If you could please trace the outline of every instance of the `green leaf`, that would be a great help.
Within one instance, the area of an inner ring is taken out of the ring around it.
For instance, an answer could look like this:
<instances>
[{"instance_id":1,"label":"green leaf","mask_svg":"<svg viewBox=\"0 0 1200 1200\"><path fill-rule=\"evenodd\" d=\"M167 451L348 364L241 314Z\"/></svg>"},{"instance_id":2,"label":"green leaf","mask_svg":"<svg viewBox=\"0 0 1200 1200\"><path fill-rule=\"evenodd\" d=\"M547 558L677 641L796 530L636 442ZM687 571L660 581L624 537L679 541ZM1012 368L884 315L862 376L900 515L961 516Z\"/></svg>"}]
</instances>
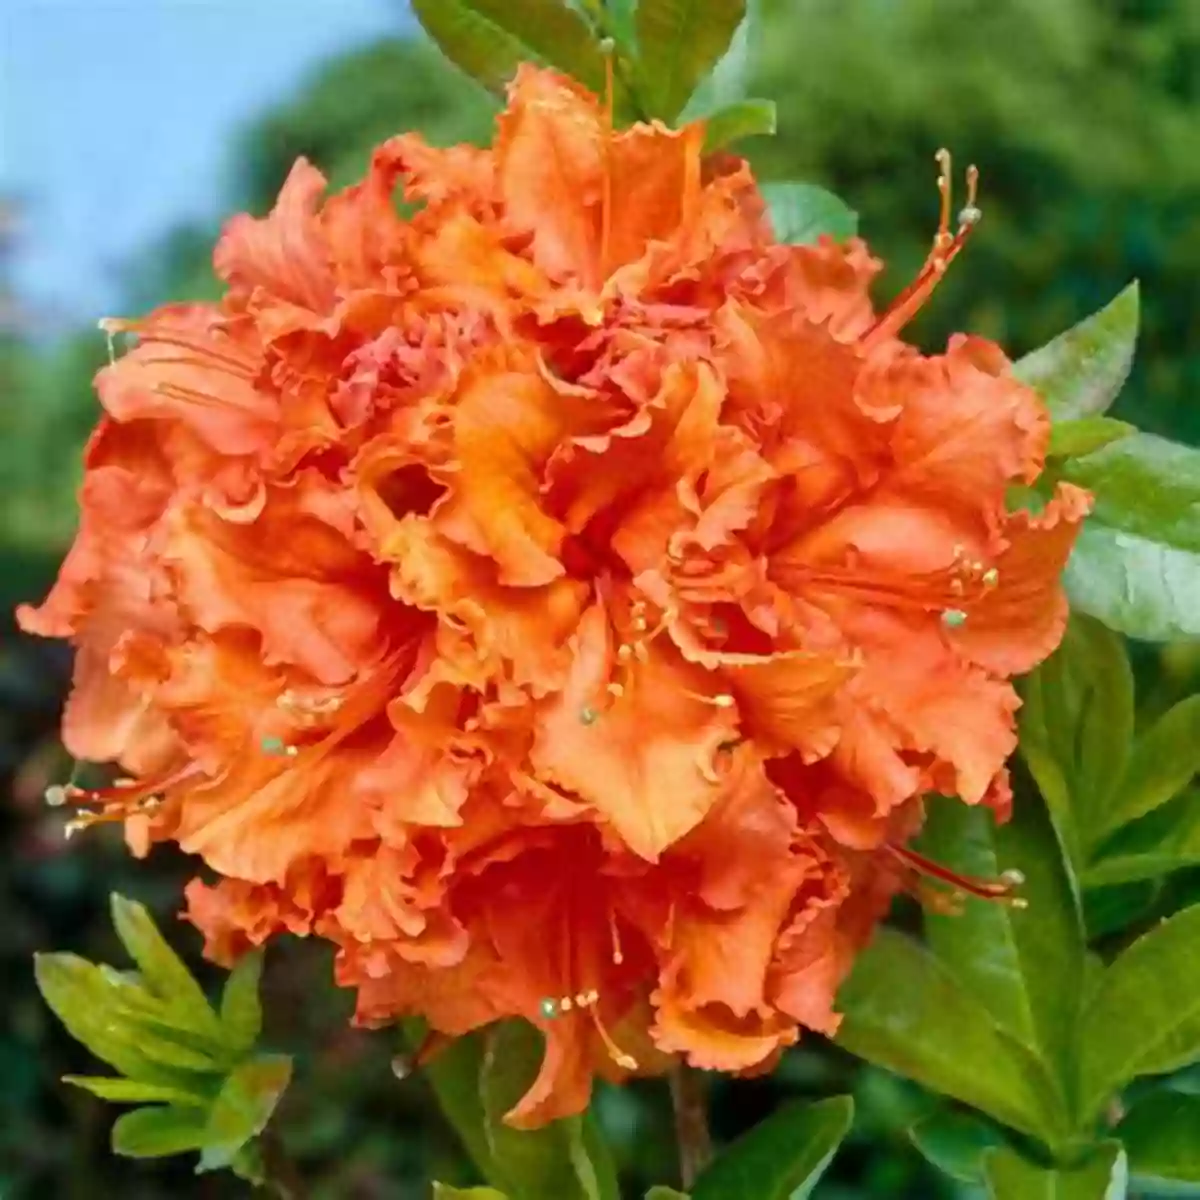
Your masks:
<instances>
[{"instance_id":1,"label":"green leaf","mask_svg":"<svg viewBox=\"0 0 1200 1200\"><path fill-rule=\"evenodd\" d=\"M735 102L718 110L705 118L706 122L705 150L710 153L745 137L772 135L776 132L776 107L774 101L750 99Z\"/></svg>"},{"instance_id":2,"label":"green leaf","mask_svg":"<svg viewBox=\"0 0 1200 1200\"><path fill-rule=\"evenodd\" d=\"M991 810L966 806L953 798L933 797L929 804L929 819L920 844L923 854L965 875L997 879L1006 870L1019 869L1025 877L1019 892L1027 907L1020 908L968 897L961 916L926 915L925 928L930 947L987 1009L998 1026L1028 1047L1047 1068L1050 1086L1069 1075L1084 972L1085 936L1077 894L1065 869L1059 844L1044 811L1035 804L1017 805L1010 822L998 826Z\"/></svg>"},{"instance_id":3,"label":"green leaf","mask_svg":"<svg viewBox=\"0 0 1200 1200\"><path fill-rule=\"evenodd\" d=\"M35 956L35 976L42 996L72 1036L102 1060L130 1078L172 1086L195 1081L192 1072L211 1072L217 1068L211 1056L187 1044L182 1034L178 1040L153 1029L125 1001L129 990L141 991L119 976L72 954L40 954Z\"/></svg>"},{"instance_id":4,"label":"green leaf","mask_svg":"<svg viewBox=\"0 0 1200 1200\"><path fill-rule=\"evenodd\" d=\"M1063 577L1070 603L1076 611L1085 612L1129 636L1148 641L1166 641L1200 637L1200 608L1193 598L1200 593L1200 554L1165 545L1160 541L1130 534L1091 516L1082 528Z\"/></svg>"},{"instance_id":5,"label":"green leaf","mask_svg":"<svg viewBox=\"0 0 1200 1200\"><path fill-rule=\"evenodd\" d=\"M656 1185L646 1193L645 1200L692 1200L689 1196L672 1188L660 1185Z\"/></svg>"},{"instance_id":6,"label":"green leaf","mask_svg":"<svg viewBox=\"0 0 1200 1200\"><path fill-rule=\"evenodd\" d=\"M62 1081L86 1090L100 1098L115 1103L130 1103L147 1104L162 1103L183 1106L206 1107L211 1098L203 1088L192 1092L176 1087L123 1078L91 1076L64 1076Z\"/></svg>"},{"instance_id":7,"label":"green leaf","mask_svg":"<svg viewBox=\"0 0 1200 1200\"><path fill-rule=\"evenodd\" d=\"M1062 463L1062 476L1094 492L1095 511L1086 523L1067 569L1066 581L1073 604L1128 634L1151 641L1200 636L1200 607L1194 600L1200 592L1200 450L1140 432L1094 453Z\"/></svg>"},{"instance_id":8,"label":"green leaf","mask_svg":"<svg viewBox=\"0 0 1200 1200\"><path fill-rule=\"evenodd\" d=\"M962 986L950 969L917 941L885 927L861 956L838 997L838 1006L845 1016L836 1041L851 1053L971 1106L1016 1129L1054 1144L1064 1132L1053 1106L1048 1105L1042 1069L1026 1050L997 1027L987 1009Z\"/></svg>"},{"instance_id":9,"label":"green leaf","mask_svg":"<svg viewBox=\"0 0 1200 1200\"><path fill-rule=\"evenodd\" d=\"M714 67L727 51L746 13L746 0L639 0L636 11L636 25L640 62L641 93L652 115L671 123L678 117L699 83Z\"/></svg>"},{"instance_id":10,"label":"green leaf","mask_svg":"<svg viewBox=\"0 0 1200 1200\"><path fill-rule=\"evenodd\" d=\"M433 1186L433 1200L507 1200L503 1193L489 1187L475 1187L463 1189L436 1182Z\"/></svg>"},{"instance_id":11,"label":"green leaf","mask_svg":"<svg viewBox=\"0 0 1200 1200\"><path fill-rule=\"evenodd\" d=\"M1200 1097L1164 1091L1152 1095L1135 1105L1121 1122L1116 1131L1129 1156L1131 1170L1136 1178L1161 1182L1200 1184Z\"/></svg>"},{"instance_id":12,"label":"green leaf","mask_svg":"<svg viewBox=\"0 0 1200 1200\"><path fill-rule=\"evenodd\" d=\"M755 70L756 62L761 42L763 21L762 0L747 0L745 16L739 25L726 52L717 63L713 70L701 80L680 116L680 123L685 123L733 104L747 97Z\"/></svg>"},{"instance_id":13,"label":"green leaf","mask_svg":"<svg viewBox=\"0 0 1200 1200\"><path fill-rule=\"evenodd\" d=\"M163 1157L199 1149L203 1143L205 1135L205 1115L197 1110L158 1106L137 1109L118 1118L113 1127L111 1137L112 1150L118 1155L139 1158Z\"/></svg>"},{"instance_id":14,"label":"green leaf","mask_svg":"<svg viewBox=\"0 0 1200 1200\"><path fill-rule=\"evenodd\" d=\"M529 1087L538 1072L543 1052L543 1039L538 1031L524 1022L511 1021L477 1035L458 1038L429 1062L422 1072L432 1084L440 1106L462 1140L471 1157L490 1184L513 1196L552 1195L558 1200L618 1200L619 1195L614 1166L590 1114L555 1122L538 1130L520 1131L503 1124L503 1116ZM420 1036L411 1025L409 1043L419 1046Z\"/></svg>"},{"instance_id":15,"label":"green leaf","mask_svg":"<svg viewBox=\"0 0 1200 1200\"><path fill-rule=\"evenodd\" d=\"M1111 1142L1084 1164L1073 1168L1046 1168L1031 1162L1009 1149L1000 1149L990 1152L985 1161L986 1182L991 1200L1125 1200L1127 1169L1124 1155L1119 1145Z\"/></svg>"},{"instance_id":16,"label":"green leaf","mask_svg":"<svg viewBox=\"0 0 1200 1200\"><path fill-rule=\"evenodd\" d=\"M960 1112L940 1111L916 1123L909 1131L910 1140L927 1161L949 1177L960 1182L978 1185L983 1184L984 1160L988 1151L1004 1144L1003 1136L994 1125L970 1114Z\"/></svg>"},{"instance_id":17,"label":"green leaf","mask_svg":"<svg viewBox=\"0 0 1200 1200\"><path fill-rule=\"evenodd\" d=\"M220 1030L208 999L186 966L160 933L146 908L139 903L114 893L110 899L113 924L122 943L139 968L146 987L170 1007L172 1018L201 1033L219 1038Z\"/></svg>"},{"instance_id":18,"label":"green leaf","mask_svg":"<svg viewBox=\"0 0 1200 1200\"><path fill-rule=\"evenodd\" d=\"M412 0L412 10L428 34L451 62L491 90L501 94L521 63L534 61L556 67L600 95L605 85L604 58L586 20L560 0Z\"/></svg>"},{"instance_id":19,"label":"green leaf","mask_svg":"<svg viewBox=\"0 0 1200 1200\"><path fill-rule=\"evenodd\" d=\"M523 1021L508 1021L490 1030L486 1036L479 1078L487 1145L498 1174L492 1182L517 1196L552 1196L566 1200L616 1200L619 1194L613 1165L593 1123L587 1116L565 1118L536 1130L515 1130L504 1123L503 1118L529 1088L537 1074L545 1043L539 1031Z\"/></svg>"},{"instance_id":20,"label":"green leaf","mask_svg":"<svg viewBox=\"0 0 1200 1200\"><path fill-rule=\"evenodd\" d=\"M1054 422L1047 454L1053 458L1076 458L1088 455L1136 432L1135 427L1125 422L1102 416L1095 416Z\"/></svg>"},{"instance_id":21,"label":"green leaf","mask_svg":"<svg viewBox=\"0 0 1200 1200\"><path fill-rule=\"evenodd\" d=\"M701 1175L692 1188L692 1200L743 1200L751 1196L758 1200L800 1200L807 1197L832 1160L852 1124L854 1107L851 1097L840 1097L816 1103L794 1101L787 1103L731 1145Z\"/></svg>"},{"instance_id":22,"label":"green leaf","mask_svg":"<svg viewBox=\"0 0 1200 1200\"><path fill-rule=\"evenodd\" d=\"M1150 813L1178 795L1190 784L1200 770L1200 695L1193 695L1176 704L1137 740L1119 787L1103 814L1097 833L1099 838Z\"/></svg>"},{"instance_id":23,"label":"green leaf","mask_svg":"<svg viewBox=\"0 0 1200 1200\"><path fill-rule=\"evenodd\" d=\"M259 987L263 964L263 955L260 950L243 956L234 967L225 984L221 1000L220 1019L228 1047L236 1054L245 1053L252 1048L261 1033L262 1021L262 1009L259 997Z\"/></svg>"},{"instance_id":24,"label":"green leaf","mask_svg":"<svg viewBox=\"0 0 1200 1200\"><path fill-rule=\"evenodd\" d=\"M1107 969L1084 1011L1081 1030L1080 1103L1085 1120L1100 1115L1113 1095L1137 1076L1164 1074L1200 1060L1200 904L1172 916L1132 944Z\"/></svg>"},{"instance_id":25,"label":"green leaf","mask_svg":"<svg viewBox=\"0 0 1200 1200\"><path fill-rule=\"evenodd\" d=\"M1085 886L1094 887L1156 879L1182 868L1200 865L1200 791L1189 791L1122 829L1096 851L1084 877Z\"/></svg>"},{"instance_id":26,"label":"green leaf","mask_svg":"<svg viewBox=\"0 0 1200 1200\"><path fill-rule=\"evenodd\" d=\"M1183 550L1200 553L1200 450L1147 433L1137 432L1088 455L1070 460L1062 465L1062 476L1095 493L1094 519L1113 528Z\"/></svg>"},{"instance_id":27,"label":"green leaf","mask_svg":"<svg viewBox=\"0 0 1200 1200\"><path fill-rule=\"evenodd\" d=\"M795 245L816 243L823 234L837 241L844 241L857 233L857 214L833 193L814 185L799 183L766 183L760 189L766 202L777 241Z\"/></svg>"},{"instance_id":28,"label":"green leaf","mask_svg":"<svg viewBox=\"0 0 1200 1200\"><path fill-rule=\"evenodd\" d=\"M289 1057L280 1055L262 1055L242 1064L230 1073L212 1105L205 1129L200 1169L212 1170L229 1166L239 1151L265 1128L291 1078L292 1062Z\"/></svg>"},{"instance_id":29,"label":"green leaf","mask_svg":"<svg viewBox=\"0 0 1200 1200\"><path fill-rule=\"evenodd\" d=\"M1015 366L1016 376L1038 390L1056 421L1074 419L1101 414L1114 402L1128 376L1133 360L1139 321L1139 292L1136 280L1103 309L1020 360Z\"/></svg>"},{"instance_id":30,"label":"green leaf","mask_svg":"<svg viewBox=\"0 0 1200 1200\"><path fill-rule=\"evenodd\" d=\"M1048 806L1057 831L1073 865L1081 869L1093 834L1109 796L1125 771L1134 731L1134 688L1132 671L1123 640L1097 621L1073 613L1060 648L1023 683L1024 704L1020 712L1020 750Z\"/></svg>"}]
</instances>

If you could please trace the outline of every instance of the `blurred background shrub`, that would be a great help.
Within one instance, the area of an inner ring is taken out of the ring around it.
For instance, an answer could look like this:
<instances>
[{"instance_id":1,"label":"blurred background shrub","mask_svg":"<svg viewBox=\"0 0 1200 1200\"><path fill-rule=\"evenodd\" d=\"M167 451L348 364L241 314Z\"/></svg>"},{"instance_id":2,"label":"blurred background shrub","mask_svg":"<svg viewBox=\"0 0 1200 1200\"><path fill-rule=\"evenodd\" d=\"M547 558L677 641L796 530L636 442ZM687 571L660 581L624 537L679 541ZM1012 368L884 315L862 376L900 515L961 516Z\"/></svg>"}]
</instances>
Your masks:
<instances>
[{"instance_id":1,"label":"blurred background shrub","mask_svg":"<svg viewBox=\"0 0 1200 1200\"><path fill-rule=\"evenodd\" d=\"M766 0L757 92L779 101L780 134L744 147L764 177L808 178L839 191L861 214L861 231L889 264L879 294L898 291L923 259L936 219L933 153L942 144L981 167L984 223L913 332L929 348L959 328L998 338L1016 357L1102 305L1135 276L1142 280L1143 333L1135 372L1116 414L1194 445L1200 441L1200 338L1195 334L1200 241L1200 5L1191 0ZM42 808L41 790L69 770L54 733L70 665L63 649L18 637L10 615L14 603L43 595L73 531L78 452L97 414L90 381L106 350L93 325L40 338L8 276L21 231L14 198L0 197L0 767L3 773L0 875L0 1198L241 1196L246 1186L226 1177L193 1177L185 1162L159 1168L112 1159L106 1146L111 1109L56 1082L88 1064L43 1007L33 988L30 956L36 948L70 949L105 960L117 957L104 902L112 889L137 896L169 916L189 865L166 852L137 865L102 831L66 845L60 816ZM274 955L268 973L269 1028L281 1045L300 1054L299 1075L281 1110L279 1126L319 1198L425 1197L430 1176L467 1181L467 1168L432 1113L420 1080L396 1083L388 1036L347 1030L348 999L331 987L328 955L299 944ZM332 57L280 105L247 118L230 151L226 181L209 183L214 210L265 212L296 156L314 159L337 187L356 179L376 142L413 127L440 143L487 138L492 104L415 36L403 4L395 4L395 35ZM824 1200L944 1195L901 1132L932 1103L916 1089L811 1038L769 1079L719 1085L713 1098L717 1134L728 1137L764 1115L781 1096L853 1090L860 1101L856 1130L820 1193ZM208 256L218 227L195 222L167 230L127 265L123 277L124 312L216 293ZM663 1089L649 1085L601 1095L600 1108L633 1194L673 1174L669 1121ZM1200 673L1194 648L1140 652L1144 702L1155 712L1195 687ZM180 926L174 942L194 959L199 939ZM1200 893L1200 878L1172 881L1182 895ZM319 6L294 18L320 20Z\"/></svg>"}]
</instances>

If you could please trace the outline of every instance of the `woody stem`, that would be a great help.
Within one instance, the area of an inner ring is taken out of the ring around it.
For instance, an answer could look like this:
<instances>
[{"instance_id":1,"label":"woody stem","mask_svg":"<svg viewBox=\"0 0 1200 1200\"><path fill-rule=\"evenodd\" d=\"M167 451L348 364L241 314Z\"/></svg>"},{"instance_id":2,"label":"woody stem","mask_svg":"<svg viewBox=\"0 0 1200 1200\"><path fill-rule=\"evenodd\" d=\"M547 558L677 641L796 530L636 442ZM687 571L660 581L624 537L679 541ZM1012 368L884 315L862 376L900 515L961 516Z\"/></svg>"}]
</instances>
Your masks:
<instances>
[{"instance_id":1,"label":"woody stem","mask_svg":"<svg viewBox=\"0 0 1200 1200\"><path fill-rule=\"evenodd\" d=\"M712 1157L712 1146L708 1123L705 1089L700 1073L680 1060L672 1067L669 1078L675 1121L682 1185L685 1191L691 1188Z\"/></svg>"}]
</instances>

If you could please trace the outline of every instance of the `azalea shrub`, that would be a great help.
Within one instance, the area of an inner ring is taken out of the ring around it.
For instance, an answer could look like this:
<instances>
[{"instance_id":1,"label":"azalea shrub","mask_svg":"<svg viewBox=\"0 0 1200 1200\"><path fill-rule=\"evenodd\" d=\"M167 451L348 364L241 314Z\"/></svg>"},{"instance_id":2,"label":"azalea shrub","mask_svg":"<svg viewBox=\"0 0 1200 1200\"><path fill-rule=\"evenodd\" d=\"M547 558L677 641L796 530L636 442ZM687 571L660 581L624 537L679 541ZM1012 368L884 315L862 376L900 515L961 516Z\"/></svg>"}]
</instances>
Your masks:
<instances>
[{"instance_id":1,"label":"azalea shrub","mask_svg":"<svg viewBox=\"0 0 1200 1200\"><path fill-rule=\"evenodd\" d=\"M1200 761L1200 702L1193 698L1135 729L1132 672L1122 636L1163 641L1200 634L1199 455L1106 417L1134 354L1137 288L1016 365L991 341L965 333L925 355L904 334L982 222L979 173L939 151L929 185L936 216L927 262L898 296L872 294L880 268L846 203L812 183L759 185L731 144L774 130L774 105L740 94L755 16L740 1L426 0L413 8L450 59L505 98L490 146L437 148L405 132L378 147L364 180L332 195L314 165L296 162L269 216L231 219L212 255L223 298L105 322L112 358L95 379L103 413L86 450L79 533L50 596L18 613L25 630L74 644L75 673L62 736L80 771L46 798L69 809L68 833L118 821L134 856L172 842L198 863L183 910L229 978L216 1006L138 904L115 897L114 920L137 973L48 953L36 963L42 993L71 1033L119 1073L71 1080L107 1100L140 1105L112 1127L117 1154L183 1154L286 1196L302 1194L270 1117L292 1074L289 1057L263 1049L262 952L285 933L333 943L336 977L399 1074L427 1077L487 1186L434 1195L609 1200L619 1185L590 1103L596 1081L668 1076L678 1130L680 1185L695 1200L808 1196L854 1119L848 1096L785 1108L713 1156L701 1072L764 1074L800 1039L822 1036L948 1100L911 1137L945 1174L1000 1199L1045 1195L1116 1200L1133 1187L1200 1183L1200 1099L1179 1081L1200 1057L1200 903L1174 903L1155 882L1200 857L1200 813L1188 789ZM1105 926L1104 897L1147 882L1155 893L1137 921Z\"/></svg>"}]
</instances>

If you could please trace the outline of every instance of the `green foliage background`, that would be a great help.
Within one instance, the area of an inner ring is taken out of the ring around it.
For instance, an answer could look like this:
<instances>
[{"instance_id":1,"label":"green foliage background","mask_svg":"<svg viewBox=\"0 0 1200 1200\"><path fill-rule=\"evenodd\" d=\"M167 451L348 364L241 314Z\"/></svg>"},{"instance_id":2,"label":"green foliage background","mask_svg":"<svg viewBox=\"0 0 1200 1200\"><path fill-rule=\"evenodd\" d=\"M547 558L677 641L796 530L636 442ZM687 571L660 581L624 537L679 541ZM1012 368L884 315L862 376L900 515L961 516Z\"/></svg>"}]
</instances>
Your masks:
<instances>
[{"instance_id":1,"label":"green foliage background","mask_svg":"<svg viewBox=\"0 0 1200 1200\"><path fill-rule=\"evenodd\" d=\"M1114 414L1193 445L1200 443L1200 341L1193 332L1200 257L1200 5L1187 0L766 0L757 92L779 103L780 133L745 146L764 178L807 178L835 189L860 211L862 232L889 264L880 294L898 291L923 258L936 218L933 153L942 144L981 167L983 224L914 332L930 348L958 328L997 337L1016 357L1102 305L1135 276L1142 280L1143 333L1135 373ZM30 955L49 946L110 960L116 956L104 904L111 889L139 896L165 915L176 905L186 863L161 854L149 866L130 863L117 843L97 833L65 849L58 816L42 810L39 793L65 769L53 733L70 663L60 649L18 639L8 616L0 630L0 762L7 797L2 808L0 994L0 1198L238 1196L246 1186L224 1176L193 1178L187 1165L123 1164L107 1152L109 1107L57 1084L60 1074L91 1069L84 1053L63 1035L34 992ZM345 1030L348 1001L329 986L329 963L317 947L295 946L271 961L266 996L272 1040L298 1056L297 1077L278 1121L318 1197L425 1197L428 1177L469 1181L456 1149L433 1116L420 1079L399 1085L389 1070L389 1039ZM308 155L341 187L361 172L373 145L395 131L416 127L438 142L487 137L491 102L420 41L399 37L329 62L287 104L249 120L231 155L234 183L221 206L265 211L296 155ZM102 336L84 329L45 351L0 334L0 608L41 595L72 533L76 453L96 416L89 378L105 355ZM723 1138L745 1129L786 1097L854 1091L859 1101L856 1131L818 1194L824 1198L947 1196L902 1133L932 1103L915 1089L812 1039L770 1079L719 1085L714 1094L714 1125ZM662 1090L647 1086L601 1096L600 1112L632 1188L672 1177L669 1124ZM216 229L185 225L170 232L128 269L128 309L214 293L208 256ZM1195 651L1174 648L1138 657L1146 717L1196 687ZM1114 889L1116 929L1146 897ZM1173 879L1177 901L1200 896L1200 879ZM197 939L181 926L174 941L194 959Z\"/></svg>"}]
</instances>

